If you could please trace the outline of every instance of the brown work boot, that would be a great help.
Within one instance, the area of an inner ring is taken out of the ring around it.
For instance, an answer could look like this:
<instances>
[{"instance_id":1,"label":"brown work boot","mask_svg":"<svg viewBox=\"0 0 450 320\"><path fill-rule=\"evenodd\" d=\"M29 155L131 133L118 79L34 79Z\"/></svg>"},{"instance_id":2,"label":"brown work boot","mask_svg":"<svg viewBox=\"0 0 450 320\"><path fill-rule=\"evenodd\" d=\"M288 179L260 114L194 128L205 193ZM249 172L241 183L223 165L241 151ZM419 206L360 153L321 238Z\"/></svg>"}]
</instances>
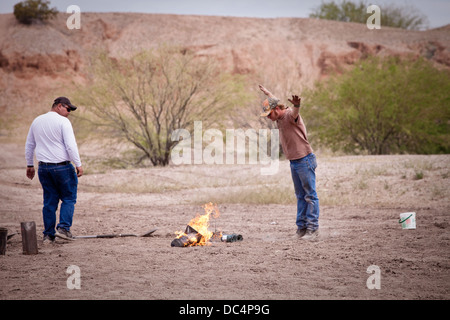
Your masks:
<instances>
[{"instance_id":1,"label":"brown work boot","mask_svg":"<svg viewBox=\"0 0 450 320\"><path fill-rule=\"evenodd\" d=\"M295 236L295 238L300 239L305 236L307 229L305 228L303 229L297 229Z\"/></svg>"},{"instance_id":2,"label":"brown work boot","mask_svg":"<svg viewBox=\"0 0 450 320\"><path fill-rule=\"evenodd\" d=\"M316 230L310 230L308 229L304 235L305 236L301 237L302 240L313 241L318 239L319 233L318 229Z\"/></svg>"},{"instance_id":3,"label":"brown work boot","mask_svg":"<svg viewBox=\"0 0 450 320\"><path fill-rule=\"evenodd\" d=\"M55 235L55 236L65 240L69 240L71 241L75 240L72 235L71 232L62 228L57 228Z\"/></svg>"},{"instance_id":4,"label":"brown work boot","mask_svg":"<svg viewBox=\"0 0 450 320\"><path fill-rule=\"evenodd\" d=\"M44 235L43 239L43 243L44 245L53 244L55 243L55 238L50 236L51 235Z\"/></svg>"}]
</instances>

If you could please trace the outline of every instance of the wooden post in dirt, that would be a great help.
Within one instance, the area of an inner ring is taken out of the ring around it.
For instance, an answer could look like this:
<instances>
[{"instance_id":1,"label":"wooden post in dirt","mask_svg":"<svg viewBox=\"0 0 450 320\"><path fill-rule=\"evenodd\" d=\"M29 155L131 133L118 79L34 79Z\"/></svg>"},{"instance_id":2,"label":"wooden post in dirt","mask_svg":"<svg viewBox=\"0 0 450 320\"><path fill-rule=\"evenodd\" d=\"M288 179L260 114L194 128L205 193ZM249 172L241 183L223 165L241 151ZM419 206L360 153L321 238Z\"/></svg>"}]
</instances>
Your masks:
<instances>
[{"instance_id":1,"label":"wooden post in dirt","mask_svg":"<svg viewBox=\"0 0 450 320\"><path fill-rule=\"evenodd\" d=\"M36 225L34 221L30 221L32 222L21 222L22 246L23 244L23 254L31 255L34 254L38 254L37 240L36 231Z\"/></svg>"},{"instance_id":2,"label":"wooden post in dirt","mask_svg":"<svg viewBox=\"0 0 450 320\"><path fill-rule=\"evenodd\" d=\"M0 255L5 255L6 250L6 246L7 238L8 229L3 227L0 227Z\"/></svg>"}]
</instances>

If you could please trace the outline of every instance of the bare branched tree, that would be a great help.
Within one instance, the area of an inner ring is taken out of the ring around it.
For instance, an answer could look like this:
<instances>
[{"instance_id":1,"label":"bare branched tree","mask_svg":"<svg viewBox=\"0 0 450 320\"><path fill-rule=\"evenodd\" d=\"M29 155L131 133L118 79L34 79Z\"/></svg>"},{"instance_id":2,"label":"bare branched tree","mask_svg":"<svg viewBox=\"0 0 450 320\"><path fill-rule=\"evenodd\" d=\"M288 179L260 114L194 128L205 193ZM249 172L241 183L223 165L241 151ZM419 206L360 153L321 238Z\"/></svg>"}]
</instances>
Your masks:
<instances>
[{"instance_id":1,"label":"bare branched tree","mask_svg":"<svg viewBox=\"0 0 450 320\"><path fill-rule=\"evenodd\" d=\"M92 63L92 83L78 93L81 101L95 118L90 120L97 125L108 129L111 133L124 139L141 151L142 157L150 160L152 164L165 166L169 163L171 148L178 142L171 139L172 132L180 128L192 130L194 121L201 120L204 125L218 122L238 104L245 103L243 82L239 77L226 73L217 66L212 59L197 56L191 52L177 47L161 47L156 50L142 52L130 59L112 59L102 52Z\"/></svg>"}]
</instances>

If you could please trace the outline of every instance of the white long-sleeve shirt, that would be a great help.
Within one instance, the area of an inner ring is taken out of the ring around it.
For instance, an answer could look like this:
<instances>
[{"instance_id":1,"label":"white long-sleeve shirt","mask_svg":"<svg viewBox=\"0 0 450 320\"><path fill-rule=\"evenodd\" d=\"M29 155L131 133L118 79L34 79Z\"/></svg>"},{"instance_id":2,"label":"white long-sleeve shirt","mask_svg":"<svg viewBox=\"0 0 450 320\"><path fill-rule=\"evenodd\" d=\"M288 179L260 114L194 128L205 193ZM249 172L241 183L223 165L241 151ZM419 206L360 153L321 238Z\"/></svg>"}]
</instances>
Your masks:
<instances>
[{"instance_id":1,"label":"white long-sleeve shirt","mask_svg":"<svg viewBox=\"0 0 450 320\"><path fill-rule=\"evenodd\" d=\"M49 163L58 163L66 161L70 161L74 163L76 167L82 166L76 141L71 123L68 118L64 117L53 111L47 113L39 116L33 121L28 134L25 149L25 154L27 165L29 166L33 165L33 156L36 152L36 160Z\"/></svg>"}]
</instances>

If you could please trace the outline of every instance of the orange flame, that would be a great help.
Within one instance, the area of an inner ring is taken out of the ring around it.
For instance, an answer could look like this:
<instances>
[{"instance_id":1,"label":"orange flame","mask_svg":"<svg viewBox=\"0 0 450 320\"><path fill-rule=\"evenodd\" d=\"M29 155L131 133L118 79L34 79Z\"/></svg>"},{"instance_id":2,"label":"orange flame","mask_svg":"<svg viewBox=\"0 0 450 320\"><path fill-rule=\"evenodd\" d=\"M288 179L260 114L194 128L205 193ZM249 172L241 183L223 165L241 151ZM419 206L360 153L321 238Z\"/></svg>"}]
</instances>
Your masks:
<instances>
[{"instance_id":1,"label":"orange flame","mask_svg":"<svg viewBox=\"0 0 450 320\"><path fill-rule=\"evenodd\" d=\"M201 235L200 240L196 237L191 234L187 235L185 232L181 231L174 232L178 236L175 238L180 238L183 236L189 237L189 244L186 246L199 246L210 245L210 239L214 236L214 232L210 231L209 228L210 217L218 218L220 214L217 206L211 202L202 206L204 208L205 214L202 215L198 214L187 224L194 229Z\"/></svg>"}]
</instances>

